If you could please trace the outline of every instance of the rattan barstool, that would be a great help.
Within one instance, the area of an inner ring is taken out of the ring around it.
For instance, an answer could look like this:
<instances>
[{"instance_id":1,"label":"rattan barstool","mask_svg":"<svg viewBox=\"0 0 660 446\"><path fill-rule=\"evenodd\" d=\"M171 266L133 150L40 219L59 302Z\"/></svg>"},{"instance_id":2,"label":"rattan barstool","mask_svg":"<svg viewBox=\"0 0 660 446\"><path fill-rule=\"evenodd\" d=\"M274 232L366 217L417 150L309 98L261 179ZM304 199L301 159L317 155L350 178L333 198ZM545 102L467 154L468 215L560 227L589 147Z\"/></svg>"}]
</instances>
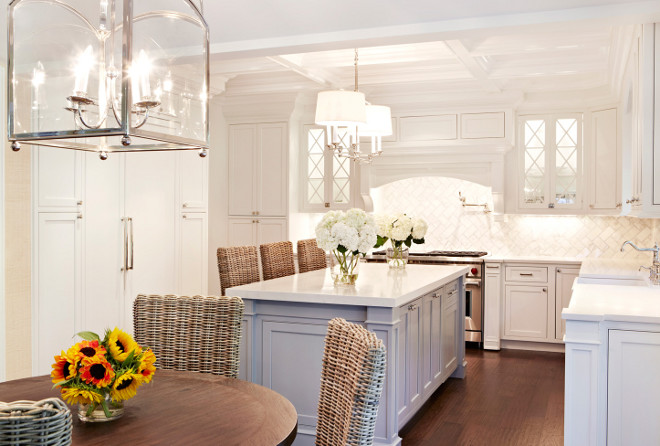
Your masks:
<instances>
[{"instance_id":1,"label":"rattan barstool","mask_svg":"<svg viewBox=\"0 0 660 446\"><path fill-rule=\"evenodd\" d=\"M72 418L70 410L62 400L57 398L50 398L39 401L26 401L0 402L0 445L34 445L67 446L71 444L72 430Z\"/></svg>"},{"instance_id":2,"label":"rattan barstool","mask_svg":"<svg viewBox=\"0 0 660 446\"><path fill-rule=\"evenodd\" d=\"M316 446L357 445L372 445L379 401L385 377L386 351L382 341L373 333L360 326L335 317L329 322L326 337L322 368L321 383L316 434Z\"/></svg>"},{"instance_id":3,"label":"rattan barstool","mask_svg":"<svg viewBox=\"0 0 660 446\"><path fill-rule=\"evenodd\" d=\"M225 295L225 289L232 287L260 281L257 249L256 246L237 246L235 247L222 247L217 249L217 257L222 296Z\"/></svg>"},{"instance_id":4,"label":"rattan barstool","mask_svg":"<svg viewBox=\"0 0 660 446\"><path fill-rule=\"evenodd\" d=\"M221 297L158 295L138 295L133 305L135 341L143 347L152 349L156 357L156 367L163 369L209 373L234 378L238 377L241 327L244 303L239 297Z\"/></svg>"},{"instance_id":5,"label":"rattan barstool","mask_svg":"<svg viewBox=\"0 0 660 446\"><path fill-rule=\"evenodd\" d=\"M281 242L270 243L260 245L260 249L263 279L268 280L280 277L295 275L295 266L293 256L293 244L289 241L283 241Z\"/></svg>"},{"instance_id":6,"label":"rattan barstool","mask_svg":"<svg viewBox=\"0 0 660 446\"><path fill-rule=\"evenodd\" d=\"M298 268L300 273L322 269L326 268L327 264L326 254L322 249L317 246L316 239L306 239L297 241L297 246Z\"/></svg>"}]
</instances>

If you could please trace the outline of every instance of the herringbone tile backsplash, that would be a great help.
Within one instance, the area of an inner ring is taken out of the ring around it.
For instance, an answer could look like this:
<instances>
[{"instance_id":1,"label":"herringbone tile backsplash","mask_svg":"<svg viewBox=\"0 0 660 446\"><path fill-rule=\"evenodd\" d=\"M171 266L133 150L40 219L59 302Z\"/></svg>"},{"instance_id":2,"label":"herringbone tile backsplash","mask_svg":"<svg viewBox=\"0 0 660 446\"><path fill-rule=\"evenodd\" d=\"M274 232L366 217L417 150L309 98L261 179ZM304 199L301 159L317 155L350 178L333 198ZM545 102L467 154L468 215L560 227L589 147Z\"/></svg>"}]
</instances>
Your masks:
<instances>
[{"instance_id":1,"label":"herringbone tile backsplash","mask_svg":"<svg viewBox=\"0 0 660 446\"><path fill-rule=\"evenodd\" d=\"M462 207L459 198L459 190L469 203L483 203L487 201L492 210L492 201L490 188L475 183L444 177L422 177L397 181L372 190L375 212L401 212L426 219L429 227L425 245L413 245L414 251L424 251L436 249L485 250L497 255L520 256L603 257L633 258L650 256L629 250L622 254L619 249L623 241L630 240L643 247L651 247L657 238L656 220L627 217L584 216L549 216L505 215L503 221L496 221L491 214L484 214L479 207Z\"/></svg>"}]
</instances>

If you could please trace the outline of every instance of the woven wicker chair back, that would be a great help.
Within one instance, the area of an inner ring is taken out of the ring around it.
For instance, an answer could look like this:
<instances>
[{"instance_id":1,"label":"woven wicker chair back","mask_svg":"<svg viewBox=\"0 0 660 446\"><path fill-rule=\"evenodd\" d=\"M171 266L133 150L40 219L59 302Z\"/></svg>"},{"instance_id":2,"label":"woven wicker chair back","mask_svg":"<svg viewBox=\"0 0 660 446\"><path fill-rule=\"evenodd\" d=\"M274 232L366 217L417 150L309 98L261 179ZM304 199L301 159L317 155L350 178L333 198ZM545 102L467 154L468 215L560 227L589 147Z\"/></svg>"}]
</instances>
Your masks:
<instances>
[{"instance_id":1,"label":"woven wicker chair back","mask_svg":"<svg viewBox=\"0 0 660 446\"><path fill-rule=\"evenodd\" d=\"M57 398L50 398L39 401L28 401L0 402L0 445L34 445L67 446L71 444L72 430L72 418L70 410L63 401Z\"/></svg>"},{"instance_id":2,"label":"woven wicker chair back","mask_svg":"<svg viewBox=\"0 0 660 446\"><path fill-rule=\"evenodd\" d=\"M280 277L295 275L295 266L293 256L293 244L289 241L278 242L260 245L260 249L263 277L264 281Z\"/></svg>"},{"instance_id":3,"label":"woven wicker chair back","mask_svg":"<svg viewBox=\"0 0 660 446\"><path fill-rule=\"evenodd\" d=\"M317 245L316 239L307 239L298 241L297 244L298 268L300 273L327 268L326 253L320 248Z\"/></svg>"},{"instance_id":4,"label":"woven wicker chair back","mask_svg":"<svg viewBox=\"0 0 660 446\"><path fill-rule=\"evenodd\" d=\"M156 366L161 369L209 373L234 378L238 376L241 327L244 303L239 297L221 297L157 295L139 295L134 302L134 328L135 340L142 346L151 348L157 358Z\"/></svg>"},{"instance_id":5,"label":"woven wicker chair back","mask_svg":"<svg viewBox=\"0 0 660 446\"><path fill-rule=\"evenodd\" d=\"M385 377L386 350L382 342L376 335L360 326L336 317L329 322L323 359L316 439L316 446L359 445L372 445L379 402Z\"/></svg>"},{"instance_id":6,"label":"woven wicker chair back","mask_svg":"<svg viewBox=\"0 0 660 446\"><path fill-rule=\"evenodd\" d=\"M222 247L217 249L217 257L222 296L225 295L225 289L232 287L252 283L260 280L259 274L258 257L256 246L240 246L236 247Z\"/></svg>"}]
</instances>

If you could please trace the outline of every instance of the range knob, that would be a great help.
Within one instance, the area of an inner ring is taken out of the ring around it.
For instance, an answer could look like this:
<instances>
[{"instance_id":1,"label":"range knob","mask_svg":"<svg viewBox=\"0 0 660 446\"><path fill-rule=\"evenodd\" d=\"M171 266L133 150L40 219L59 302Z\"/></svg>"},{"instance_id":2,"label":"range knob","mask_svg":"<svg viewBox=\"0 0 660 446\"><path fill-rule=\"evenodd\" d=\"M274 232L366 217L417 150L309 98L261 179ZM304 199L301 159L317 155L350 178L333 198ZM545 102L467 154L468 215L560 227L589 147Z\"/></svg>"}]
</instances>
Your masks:
<instances>
[{"instance_id":1,"label":"range knob","mask_svg":"<svg viewBox=\"0 0 660 446\"><path fill-rule=\"evenodd\" d=\"M470 273L473 275L477 275L478 271L479 270L475 267L473 267L472 269L471 267Z\"/></svg>"}]
</instances>

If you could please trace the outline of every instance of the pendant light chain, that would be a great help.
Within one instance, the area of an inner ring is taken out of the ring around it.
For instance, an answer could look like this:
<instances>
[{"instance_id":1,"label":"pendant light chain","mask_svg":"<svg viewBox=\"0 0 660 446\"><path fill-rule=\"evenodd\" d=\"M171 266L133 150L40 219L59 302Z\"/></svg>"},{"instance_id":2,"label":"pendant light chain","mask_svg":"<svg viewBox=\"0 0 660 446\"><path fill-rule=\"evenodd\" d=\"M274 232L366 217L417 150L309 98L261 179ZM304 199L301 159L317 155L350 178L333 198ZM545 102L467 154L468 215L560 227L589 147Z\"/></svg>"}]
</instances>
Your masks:
<instances>
[{"instance_id":1,"label":"pendant light chain","mask_svg":"<svg viewBox=\"0 0 660 446\"><path fill-rule=\"evenodd\" d=\"M354 91L358 93L358 50L357 48L353 51L355 51L354 60L355 82Z\"/></svg>"}]
</instances>

